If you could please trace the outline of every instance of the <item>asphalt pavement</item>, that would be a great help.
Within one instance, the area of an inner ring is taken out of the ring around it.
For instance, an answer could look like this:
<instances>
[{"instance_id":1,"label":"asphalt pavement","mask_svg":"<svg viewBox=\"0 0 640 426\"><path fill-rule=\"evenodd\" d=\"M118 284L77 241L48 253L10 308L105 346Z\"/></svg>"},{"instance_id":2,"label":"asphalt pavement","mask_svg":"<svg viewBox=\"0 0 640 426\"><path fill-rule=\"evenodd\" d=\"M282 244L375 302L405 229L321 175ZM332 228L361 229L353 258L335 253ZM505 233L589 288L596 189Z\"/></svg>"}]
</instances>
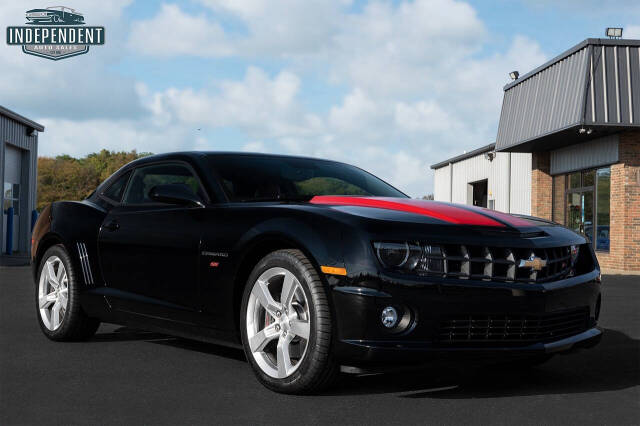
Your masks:
<instances>
[{"instance_id":1,"label":"asphalt pavement","mask_svg":"<svg viewBox=\"0 0 640 426\"><path fill-rule=\"evenodd\" d=\"M54 343L43 336L36 322L32 280L26 267L0 267L0 425L100 425L140 424L159 425L215 424L364 424L389 424L570 425L640 425L640 276L605 276L603 282L603 309L600 324L606 330L601 344L593 349L555 358L543 366L525 371L464 365L434 365L418 372L343 377L335 387L321 395L300 397L280 395L267 390L256 381L242 352L218 346L110 325L102 325L94 339L81 343Z\"/></svg>"}]
</instances>

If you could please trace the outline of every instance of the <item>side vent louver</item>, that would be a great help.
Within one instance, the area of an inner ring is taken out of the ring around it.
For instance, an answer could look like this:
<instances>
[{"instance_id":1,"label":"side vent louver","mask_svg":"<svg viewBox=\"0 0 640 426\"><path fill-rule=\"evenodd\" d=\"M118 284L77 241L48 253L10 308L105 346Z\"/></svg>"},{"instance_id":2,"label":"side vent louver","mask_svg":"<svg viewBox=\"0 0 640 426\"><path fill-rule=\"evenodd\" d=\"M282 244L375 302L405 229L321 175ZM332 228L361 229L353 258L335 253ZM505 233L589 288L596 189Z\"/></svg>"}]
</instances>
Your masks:
<instances>
[{"instance_id":1,"label":"side vent louver","mask_svg":"<svg viewBox=\"0 0 640 426\"><path fill-rule=\"evenodd\" d=\"M87 285L93 285L93 278L90 264L87 250L86 249L85 243L81 242L77 242L77 249L78 251L83 274L84 280Z\"/></svg>"}]
</instances>

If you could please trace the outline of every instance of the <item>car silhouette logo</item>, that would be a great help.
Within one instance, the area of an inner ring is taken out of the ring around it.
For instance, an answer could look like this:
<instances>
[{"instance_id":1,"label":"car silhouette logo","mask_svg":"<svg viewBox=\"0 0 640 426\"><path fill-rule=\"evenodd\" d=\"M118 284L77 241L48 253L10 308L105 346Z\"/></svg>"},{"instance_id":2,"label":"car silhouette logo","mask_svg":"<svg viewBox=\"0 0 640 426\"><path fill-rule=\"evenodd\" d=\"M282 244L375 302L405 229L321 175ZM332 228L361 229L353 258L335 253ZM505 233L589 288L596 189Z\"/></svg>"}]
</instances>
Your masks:
<instances>
[{"instance_id":1,"label":"car silhouette logo","mask_svg":"<svg viewBox=\"0 0 640 426\"><path fill-rule=\"evenodd\" d=\"M537 271L539 271L546 266L547 260L543 259L532 254L528 259L521 259L518 265L519 268L528 268Z\"/></svg>"},{"instance_id":2,"label":"car silhouette logo","mask_svg":"<svg viewBox=\"0 0 640 426\"><path fill-rule=\"evenodd\" d=\"M71 8L63 6L53 6L51 7L27 10L26 14L27 24L36 25L85 25L83 14Z\"/></svg>"}]
</instances>

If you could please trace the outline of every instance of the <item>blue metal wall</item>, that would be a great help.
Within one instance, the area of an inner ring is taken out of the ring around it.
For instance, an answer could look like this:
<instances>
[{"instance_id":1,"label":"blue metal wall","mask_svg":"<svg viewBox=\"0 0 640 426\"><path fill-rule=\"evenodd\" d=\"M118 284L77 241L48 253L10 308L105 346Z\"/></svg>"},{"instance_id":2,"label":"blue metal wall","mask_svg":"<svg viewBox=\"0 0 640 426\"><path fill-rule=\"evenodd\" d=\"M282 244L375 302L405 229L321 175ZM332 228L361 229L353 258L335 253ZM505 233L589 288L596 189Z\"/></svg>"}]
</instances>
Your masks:
<instances>
[{"instance_id":1,"label":"blue metal wall","mask_svg":"<svg viewBox=\"0 0 640 426\"><path fill-rule=\"evenodd\" d=\"M28 254L30 247L31 228L30 230L31 211L35 209L37 196L37 150L38 134L30 135L31 128L7 116L0 114L0 180L3 190L4 184L5 151L8 144L21 150L21 159L22 165L21 169L20 224L19 233L12 238L19 238L18 250L22 254ZM0 205L2 209L4 219L4 191L0 189ZM0 241L4 241L3 228L0 225ZM4 245L1 252L5 251Z\"/></svg>"}]
</instances>

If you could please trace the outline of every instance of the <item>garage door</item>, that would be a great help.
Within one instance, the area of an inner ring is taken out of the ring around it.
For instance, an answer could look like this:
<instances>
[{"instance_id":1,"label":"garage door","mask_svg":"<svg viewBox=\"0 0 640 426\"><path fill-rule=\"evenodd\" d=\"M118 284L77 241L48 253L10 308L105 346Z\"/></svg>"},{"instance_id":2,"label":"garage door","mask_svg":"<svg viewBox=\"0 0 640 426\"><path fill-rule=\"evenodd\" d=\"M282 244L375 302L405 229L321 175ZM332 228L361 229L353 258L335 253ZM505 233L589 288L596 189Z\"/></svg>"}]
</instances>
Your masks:
<instances>
[{"instance_id":1,"label":"garage door","mask_svg":"<svg viewBox=\"0 0 640 426\"><path fill-rule=\"evenodd\" d=\"M13 251L18 250L19 240L19 228L20 218L23 216L20 211L20 200L21 194L20 179L22 166L21 161L22 156L20 150L6 144L5 149L5 160L3 189L4 195L3 218L3 233L2 252L6 252L7 224L7 209L12 206L14 210L13 235Z\"/></svg>"}]
</instances>

